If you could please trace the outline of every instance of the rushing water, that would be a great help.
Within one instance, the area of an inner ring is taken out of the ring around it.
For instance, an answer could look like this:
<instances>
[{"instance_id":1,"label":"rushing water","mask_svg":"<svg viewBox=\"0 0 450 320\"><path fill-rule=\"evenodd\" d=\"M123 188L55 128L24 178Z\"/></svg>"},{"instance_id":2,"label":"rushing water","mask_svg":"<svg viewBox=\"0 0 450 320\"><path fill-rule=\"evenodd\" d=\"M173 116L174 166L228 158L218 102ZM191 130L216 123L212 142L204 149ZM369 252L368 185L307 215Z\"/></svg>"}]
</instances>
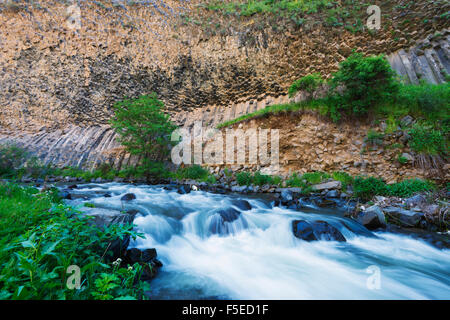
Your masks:
<instances>
[{"instance_id":1,"label":"rushing water","mask_svg":"<svg viewBox=\"0 0 450 320\"><path fill-rule=\"evenodd\" d=\"M228 299L450 299L450 250L440 250L422 241L403 235L388 233L372 233L353 221L338 214L325 213L318 210L314 213L297 211L271 206L268 200L246 197L239 195L221 195L198 191L183 195L155 186L139 186L111 183L99 185L83 185L73 193L97 196L88 200L97 207L116 209L135 209L140 212L133 221L144 234L146 239L138 239L130 245L140 248L156 248L160 260L165 264L151 284L150 297L154 299L207 299L211 298ZM338 228L348 242L323 241L307 242L294 237L291 225L293 219L324 220ZM219 216L217 210L233 207L234 199L247 199L253 208L242 212L236 221L223 223L224 227L217 229ZM119 200L126 193L134 193L138 199L125 203ZM379 288L373 280L377 275L376 269L380 271ZM86 200L73 200L72 204L76 205ZM103 192L109 192L112 197L102 197ZM376 272L368 274L368 268Z\"/></svg>"}]
</instances>

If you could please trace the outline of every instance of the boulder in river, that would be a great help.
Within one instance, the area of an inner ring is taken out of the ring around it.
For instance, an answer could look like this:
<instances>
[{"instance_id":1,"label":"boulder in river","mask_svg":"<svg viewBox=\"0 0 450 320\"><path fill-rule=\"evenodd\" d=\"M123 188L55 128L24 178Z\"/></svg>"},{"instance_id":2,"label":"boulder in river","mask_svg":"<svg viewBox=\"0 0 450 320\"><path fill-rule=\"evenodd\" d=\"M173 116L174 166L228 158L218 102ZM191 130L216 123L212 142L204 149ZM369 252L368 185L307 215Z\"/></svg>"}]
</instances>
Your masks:
<instances>
[{"instance_id":1,"label":"boulder in river","mask_svg":"<svg viewBox=\"0 0 450 320\"><path fill-rule=\"evenodd\" d=\"M239 199L237 200L233 200L231 201L232 205L236 206L237 207L241 210L243 211L247 211L252 209L252 207L248 201L247 200L243 200Z\"/></svg>"},{"instance_id":2,"label":"boulder in river","mask_svg":"<svg viewBox=\"0 0 450 320\"><path fill-rule=\"evenodd\" d=\"M294 235L298 238L307 241L321 240L345 242L346 240L345 238L339 230L325 221L318 221L308 222L304 220L295 220L291 222Z\"/></svg>"},{"instance_id":3,"label":"boulder in river","mask_svg":"<svg viewBox=\"0 0 450 320\"><path fill-rule=\"evenodd\" d=\"M245 219L240 219L242 220L237 221L241 216L241 212L233 208L228 208L222 209L216 211L212 217L210 223L209 227L209 231L213 234L226 235L248 227L248 225Z\"/></svg>"},{"instance_id":4,"label":"boulder in river","mask_svg":"<svg viewBox=\"0 0 450 320\"><path fill-rule=\"evenodd\" d=\"M65 190L63 190L59 192L59 197L63 199L69 200L73 199L72 198L71 194L67 191Z\"/></svg>"},{"instance_id":5,"label":"boulder in river","mask_svg":"<svg viewBox=\"0 0 450 320\"><path fill-rule=\"evenodd\" d=\"M120 200L123 201L130 201L136 199L136 195L133 193L129 193L125 194L124 196L122 196Z\"/></svg>"},{"instance_id":6,"label":"boulder in river","mask_svg":"<svg viewBox=\"0 0 450 320\"><path fill-rule=\"evenodd\" d=\"M385 228L386 226L386 221L385 216L383 212L379 206L374 205L359 213L357 217L357 221L368 229L373 230L379 228Z\"/></svg>"},{"instance_id":7,"label":"boulder in river","mask_svg":"<svg viewBox=\"0 0 450 320\"><path fill-rule=\"evenodd\" d=\"M191 186L189 185L180 185L177 189L177 193L182 194L189 194L191 191Z\"/></svg>"}]
</instances>

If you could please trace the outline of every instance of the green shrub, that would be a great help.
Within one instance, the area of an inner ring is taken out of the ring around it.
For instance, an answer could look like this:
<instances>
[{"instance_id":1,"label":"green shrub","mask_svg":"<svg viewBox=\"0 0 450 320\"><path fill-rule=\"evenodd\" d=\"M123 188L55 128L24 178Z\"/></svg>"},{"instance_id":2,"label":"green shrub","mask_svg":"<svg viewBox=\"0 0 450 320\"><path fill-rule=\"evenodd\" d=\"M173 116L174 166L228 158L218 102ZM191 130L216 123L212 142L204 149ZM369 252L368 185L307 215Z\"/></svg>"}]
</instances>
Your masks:
<instances>
[{"instance_id":1,"label":"green shrub","mask_svg":"<svg viewBox=\"0 0 450 320\"><path fill-rule=\"evenodd\" d=\"M104 256L109 243L115 239L129 235L134 238L141 235L134 232L131 225L113 225L102 230L89 223L90 218L79 215L71 208L56 202L54 191L41 193L36 188L25 188L9 183L0 183L0 299L19 299L23 300L42 299L144 299L143 292L149 289L139 279L142 269L138 264L129 269L124 266L108 264ZM66 285L69 275L66 270L72 265L81 267L81 290L70 290ZM105 278L111 279L109 286L102 282Z\"/></svg>"},{"instance_id":2,"label":"green shrub","mask_svg":"<svg viewBox=\"0 0 450 320\"><path fill-rule=\"evenodd\" d=\"M29 156L28 152L24 149L16 145L12 144L5 145L0 145L0 176L5 176L10 177L14 176L18 169L25 163Z\"/></svg>"},{"instance_id":3,"label":"green shrub","mask_svg":"<svg viewBox=\"0 0 450 320\"><path fill-rule=\"evenodd\" d=\"M293 97L298 91L303 90L309 93L313 93L323 82L323 80L320 73L315 73L308 75L301 78L293 82L288 91L289 97Z\"/></svg>"},{"instance_id":4,"label":"green shrub","mask_svg":"<svg viewBox=\"0 0 450 320\"><path fill-rule=\"evenodd\" d=\"M340 181L342 184L342 189L345 190L348 186L353 184L354 180L352 176L345 172L333 172L332 174L332 178L337 181Z\"/></svg>"},{"instance_id":5,"label":"green shrub","mask_svg":"<svg viewBox=\"0 0 450 320\"><path fill-rule=\"evenodd\" d=\"M273 182L273 180L272 176L262 174L258 171L254 173L253 180L253 184L261 186L267 184L272 184Z\"/></svg>"},{"instance_id":6,"label":"green shrub","mask_svg":"<svg viewBox=\"0 0 450 320\"><path fill-rule=\"evenodd\" d=\"M251 184L252 182L252 177L251 173L243 171L238 173L237 172L236 177L237 183L241 186L247 186Z\"/></svg>"},{"instance_id":7,"label":"green shrub","mask_svg":"<svg viewBox=\"0 0 450 320\"><path fill-rule=\"evenodd\" d=\"M404 157L403 157L401 153L399 153L397 159L397 160L400 164L404 164L408 163L408 159Z\"/></svg>"},{"instance_id":8,"label":"green shrub","mask_svg":"<svg viewBox=\"0 0 450 320\"><path fill-rule=\"evenodd\" d=\"M362 200L367 201L371 200L375 195L389 195L389 190L387 184L381 179L376 178L372 177L367 178L359 177L355 177L353 185L354 195Z\"/></svg>"},{"instance_id":9,"label":"green shrub","mask_svg":"<svg viewBox=\"0 0 450 320\"><path fill-rule=\"evenodd\" d=\"M301 175L300 177L297 173L293 173L286 181L286 186L289 187L297 187L301 188L306 186L306 184L303 180Z\"/></svg>"},{"instance_id":10,"label":"green shrub","mask_svg":"<svg viewBox=\"0 0 450 320\"><path fill-rule=\"evenodd\" d=\"M423 124L415 124L409 132L411 139L409 143L411 149L420 154L430 155L434 156L435 155L444 154L447 152L446 147L446 143L445 138L442 132L431 127Z\"/></svg>"},{"instance_id":11,"label":"green shrub","mask_svg":"<svg viewBox=\"0 0 450 320\"><path fill-rule=\"evenodd\" d=\"M376 132L375 130L371 129L370 129L367 134L366 138L365 139L366 143L370 144L371 145L382 145L384 137L384 134Z\"/></svg>"},{"instance_id":12,"label":"green shrub","mask_svg":"<svg viewBox=\"0 0 450 320\"><path fill-rule=\"evenodd\" d=\"M388 186L390 196L403 197L409 197L419 192L431 191L435 189L434 185L429 182L418 179L410 179L397 183Z\"/></svg>"},{"instance_id":13,"label":"green shrub","mask_svg":"<svg viewBox=\"0 0 450 320\"><path fill-rule=\"evenodd\" d=\"M149 179L152 175L154 171L159 172L154 166L153 161L159 162L164 160L169 153L172 144L171 137L171 133L175 130L176 126L170 121L170 116L164 113L164 104L157 97L155 93L146 96L142 96L137 99L126 99L113 105L115 113L111 122L112 126L120 136L120 142L130 154L140 156L143 160L141 161L140 168Z\"/></svg>"},{"instance_id":14,"label":"green shrub","mask_svg":"<svg viewBox=\"0 0 450 320\"><path fill-rule=\"evenodd\" d=\"M407 106L410 113L417 115L423 116L431 121L440 120L449 117L450 89L450 83L438 84L431 84L424 82L418 85L405 84L400 86L400 90L396 99L396 103L398 104Z\"/></svg>"},{"instance_id":15,"label":"green shrub","mask_svg":"<svg viewBox=\"0 0 450 320\"><path fill-rule=\"evenodd\" d=\"M322 172L309 172L302 175L302 179L306 180L308 183L313 184L318 184L322 182L324 180L330 178L330 175L326 173Z\"/></svg>"},{"instance_id":16,"label":"green shrub","mask_svg":"<svg viewBox=\"0 0 450 320\"><path fill-rule=\"evenodd\" d=\"M189 179L198 180L207 179L209 175L209 171L206 169L198 165L194 165L183 168L179 168L176 173L175 176L180 179Z\"/></svg>"},{"instance_id":17,"label":"green shrub","mask_svg":"<svg viewBox=\"0 0 450 320\"><path fill-rule=\"evenodd\" d=\"M383 103L395 96L398 91L399 85L395 78L395 73L390 66L384 56L373 56L365 57L359 53L355 53L339 64L340 68L333 76L330 83L332 93L329 98L329 102L331 105L330 114L335 119L340 118L341 114L360 116L365 114L372 108L381 103Z\"/></svg>"}]
</instances>

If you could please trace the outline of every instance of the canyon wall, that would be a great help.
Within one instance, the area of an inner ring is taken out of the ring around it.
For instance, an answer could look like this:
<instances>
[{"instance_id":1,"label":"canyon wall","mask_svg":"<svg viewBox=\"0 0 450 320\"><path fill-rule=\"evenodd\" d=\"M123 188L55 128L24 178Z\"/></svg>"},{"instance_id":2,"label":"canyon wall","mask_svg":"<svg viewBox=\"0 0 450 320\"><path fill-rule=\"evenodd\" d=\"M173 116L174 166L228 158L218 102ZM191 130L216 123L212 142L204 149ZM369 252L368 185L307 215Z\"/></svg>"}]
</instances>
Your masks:
<instances>
[{"instance_id":1,"label":"canyon wall","mask_svg":"<svg viewBox=\"0 0 450 320\"><path fill-rule=\"evenodd\" d=\"M126 96L135 97L155 91L163 102L177 125L190 127L194 120L202 120L204 125L211 126L272 104L288 102L287 89L295 79L313 72L320 72L327 78L353 50L370 54L386 53L392 66L408 81L415 82L422 78L432 82L444 82L445 73L450 73L448 18L448 1L418 1L408 5L406 1L373 2L380 5L383 14L382 28L375 32L352 32L343 28L323 25L319 12L299 26L287 25L283 32L260 23L258 15L249 17L222 15L199 6L206 1L155 1L153 6L135 5L107 6L88 2L80 8L80 26L76 28L69 24L73 16L64 3L56 1L52 7L19 5L0 5L0 142L15 141L32 150L44 163L91 168L104 161L109 161L117 168L133 164L139 161L124 152L108 124L114 103Z\"/></svg>"}]
</instances>

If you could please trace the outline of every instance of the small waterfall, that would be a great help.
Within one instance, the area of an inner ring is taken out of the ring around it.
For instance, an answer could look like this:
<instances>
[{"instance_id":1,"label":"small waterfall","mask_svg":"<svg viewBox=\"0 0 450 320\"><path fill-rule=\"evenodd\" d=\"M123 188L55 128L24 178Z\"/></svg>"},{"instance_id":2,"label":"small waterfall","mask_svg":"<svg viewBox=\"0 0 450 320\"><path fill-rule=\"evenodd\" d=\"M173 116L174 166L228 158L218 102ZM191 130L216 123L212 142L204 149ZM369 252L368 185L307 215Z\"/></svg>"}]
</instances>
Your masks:
<instances>
[{"instance_id":1,"label":"small waterfall","mask_svg":"<svg viewBox=\"0 0 450 320\"><path fill-rule=\"evenodd\" d=\"M269 200L232 195L219 195L200 191L182 194L156 186L140 186L112 183L99 185L87 184L73 190L75 200L68 202L73 205L81 205L87 201L99 208L115 210L135 210L139 211L134 221L139 231L145 233L145 238L134 241L131 245L141 248L155 247L159 258L164 264L158 277L151 282L151 298L156 299L206 299L210 298L237 299L450 299L450 251L437 249L425 242L407 236L382 232L372 232L351 219L319 209L306 212L279 207L272 207ZM346 241L307 241L297 238L293 231L293 221L303 221L311 225L318 222L336 229ZM373 288L367 284L374 270L379 271L380 278L379 287ZM119 199L126 193L135 193L136 199L125 203ZM104 197L105 192L111 196Z\"/></svg>"}]
</instances>

